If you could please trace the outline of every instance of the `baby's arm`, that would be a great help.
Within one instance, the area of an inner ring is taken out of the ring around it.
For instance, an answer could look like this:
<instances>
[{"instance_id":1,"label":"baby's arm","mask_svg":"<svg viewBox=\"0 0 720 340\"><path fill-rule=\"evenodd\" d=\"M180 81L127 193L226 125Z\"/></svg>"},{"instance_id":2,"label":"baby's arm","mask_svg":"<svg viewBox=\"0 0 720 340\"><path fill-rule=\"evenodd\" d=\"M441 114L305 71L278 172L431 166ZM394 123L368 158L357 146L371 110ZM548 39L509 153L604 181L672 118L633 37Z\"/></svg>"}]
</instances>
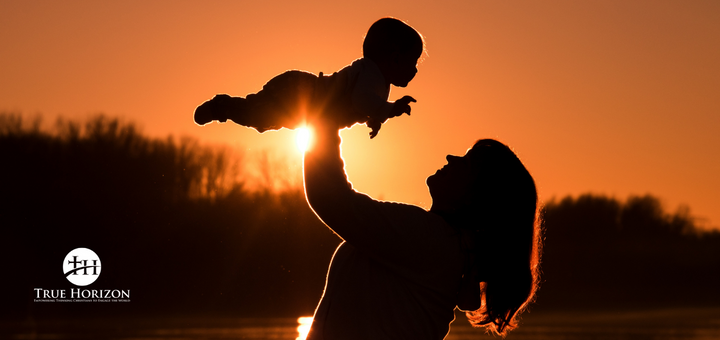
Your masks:
<instances>
[{"instance_id":1,"label":"baby's arm","mask_svg":"<svg viewBox=\"0 0 720 340\"><path fill-rule=\"evenodd\" d=\"M370 138L374 138L378 133L382 124L389 118L397 117L405 113L409 115L411 111L410 102L417 102L414 98L407 96L402 97L395 102L387 102L387 91L382 91L385 90L376 86L362 87L363 83L359 81L358 86L354 92L352 98L353 106L367 121L364 123L371 129Z\"/></svg>"},{"instance_id":2,"label":"baby's arm","mask_svg":"<svg viewBox=\"0 0 720 340\"><path fill-rule=\"evenodd\" d=\"M387 116L374 117L371 115L368 120L366 124L372 130L369 134L371 139L375 137L378 133L383 123L389 118L397 117L406 112L409 116L411 112L410 102L416 102L416 100L409 96L405 96L391 104L392 108Z\"/></svg>"},{"instance_id":3,"label":"baby's arm","mask_svg":"<svg viewBox=\"0 0 720 340\"><path fill-rule=\"evenodd\" d=\"M352 96L352 105L354 110L358 112L365 121L359 121L365 123L371 128L370 137L373 138L377 135L382 124L389 118L400 116L404 113L410 114L410 102L416 102L415 99L409 96L405 96L393 103L388 101L390 90L390 84L386 82L384 75L373 61L366 59L361 59L360 62L356 62L350 67L360 67L358 78L353 87Z\"/></svg>"},{"instance_id":4,"label":"baby's arm","mask_svg":"<svg viewBox=\"0 0 720 340\"><path fill-rule=\"evenodd\" d=\"M411 102L417 102L413 97L409 96L404 96L401 98L394 102L390 114L388 118L398 117L404 113L411 114L411 108L409 104Z\"/></svg>"},{"instance_id":5,"label":"baby's arm","mask_svg":"<svg viewBox=\"0 0 720 340\"><path fill-rule=\"evenodd\" d=\"M383 121L390 117L393 111L394 103L386 101L389 93L389 92L381 87L377 86L372 86L373 84L364 84L362 77L361 76L352 94L352 107L359 115L365 119L371 118L377 120ZM366 121L361 121L362 123Z\"/></svg>"}]
</instances>

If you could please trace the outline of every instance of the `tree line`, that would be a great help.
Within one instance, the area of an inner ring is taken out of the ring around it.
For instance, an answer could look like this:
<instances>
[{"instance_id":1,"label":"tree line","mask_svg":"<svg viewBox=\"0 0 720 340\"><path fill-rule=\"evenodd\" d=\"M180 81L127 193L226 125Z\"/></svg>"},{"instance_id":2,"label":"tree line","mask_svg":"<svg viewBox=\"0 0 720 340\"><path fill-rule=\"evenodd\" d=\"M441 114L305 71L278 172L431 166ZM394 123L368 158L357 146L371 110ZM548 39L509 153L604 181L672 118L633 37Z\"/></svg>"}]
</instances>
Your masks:
<instances>
[{"instance_id":1,"label":"tree line","mask_svg":"<svg viewBox=\"0 0 720 340\"><path fill-rule=\"evenodd\" d=\"M301 187L282 190L249 189L241 171L248 161L224 148L204 146L191 138L153 138L142 135L133 124L100 115L83 123L59 119L51 130L41 129L39 121L29 121L18 115L0 114L1 195L0 218L2 225L1 252L8 279L2 280L2 292L8 292L3 301L2 315L17 317L40 317L129 314L277 317L311 315L322 293L327 266L340 239L323 225L308 206ZM543 281L535 309L624 308L712 305L720 304L720 233L700 230L687 209L668 214L654 196L638 196L623 200L590 194L547 202L543 211L545 245L542 263ZM100 305L66 303L42 304L33 301L33 288L68 289L75 287L62 276L61 261L70 250L79 247L91 248L102 260L102 272L93 289L129 289L132 293L130 304Z\"/></svg>"}]
</instances>

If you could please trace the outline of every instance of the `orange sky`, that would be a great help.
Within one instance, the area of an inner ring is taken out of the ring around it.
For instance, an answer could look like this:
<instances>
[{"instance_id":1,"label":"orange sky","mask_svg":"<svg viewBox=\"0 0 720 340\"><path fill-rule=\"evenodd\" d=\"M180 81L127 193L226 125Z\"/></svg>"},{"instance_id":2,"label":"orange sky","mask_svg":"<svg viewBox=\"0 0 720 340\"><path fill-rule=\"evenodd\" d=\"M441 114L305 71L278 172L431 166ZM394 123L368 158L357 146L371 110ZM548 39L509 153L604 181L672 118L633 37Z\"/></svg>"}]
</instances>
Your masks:
<instances>
[{"instance_id":1,"label":"orange sky","mask_svg":"<svg viewBox=\"0 0 720 340\"><path fill-rule=\"evenodd\" d=\"M288 159L288 171L299 172L293 131L260 133L228 124L199 128L192 121L193 108L218 92L241 96L258 90L270 77L291 68L332 73L361 56L362 37L371 23L382 16L394 16L407 21L426 36L429 54L407 89L392 89L391 100L408 93L417 99L412 115L386 123L376 140L369 140L364 126L345 131L344 153L350 178L357 189L376 197L430 206L424 179L444 164L446 153L461 154L478 138L497 138L514 148L536 179L542 200L594 191L624 199L628 195L649 193L662 197L669 211L684 203L714 226L720 225L720 59L720 1L391 1L345 2L337 1L210 1L119 1L114 4L94 1L0 1L0 110L84 119L97 111L135 121L150 135L191 135L207 142L240 145L249 150L270 150L273 158Z\"/></svg>"}]
</instances>

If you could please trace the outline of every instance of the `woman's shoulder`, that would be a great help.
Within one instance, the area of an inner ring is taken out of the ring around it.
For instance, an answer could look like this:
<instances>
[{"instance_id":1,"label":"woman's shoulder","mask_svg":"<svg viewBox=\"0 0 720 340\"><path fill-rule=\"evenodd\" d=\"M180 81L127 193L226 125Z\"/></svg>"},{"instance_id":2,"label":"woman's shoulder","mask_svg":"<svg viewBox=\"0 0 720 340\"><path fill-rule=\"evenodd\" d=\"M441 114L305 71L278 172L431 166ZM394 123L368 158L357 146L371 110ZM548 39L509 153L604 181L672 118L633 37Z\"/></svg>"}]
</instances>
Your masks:
<instances>
[{"instance_id":1,"label":"woman's shoulder","mask_svg":"<svg viewBox=\"0 0 720 340\"><path fill-rule=\"evenodd\" d=\"M442 217L419 206L405 203L389 201L375 201L379 208L388 220L399 226L405 231L419 237L436 237L457 238L457 233Z\"/></svg>"},{"instance_id":2,"label":"woman's shoulder","mask_svg":"<svg viewBox=\"0 0 720 340\"><path fill-rule=\"evenodd\" d=\"M461 270L463 257L460 241L460 234L440 216L421 207L409 204L394 202L377 201L397 229L397 235L387 235L387 239L392 240L392 247L397 257L398 263L405 263L407 268L414 268L420 277L419 281L425 282L435 280L445 282L444 274L457 272Z\"/></svg>"},{"instance_id":3,"label":"woman's shoulder","mask_svg":"<svg viewBox=\"0 0 720 340\"><path fill-rule=\"evenodd\" d=\"M364 194L361 195L365 196L370 198L373 204L380 209L388 212L389 213L402 215L404 219L409 217L424 219L433 217L430 215L436 215L419 206L407 203L392 201L374 199Z\"/></svg>"}]
</instances>

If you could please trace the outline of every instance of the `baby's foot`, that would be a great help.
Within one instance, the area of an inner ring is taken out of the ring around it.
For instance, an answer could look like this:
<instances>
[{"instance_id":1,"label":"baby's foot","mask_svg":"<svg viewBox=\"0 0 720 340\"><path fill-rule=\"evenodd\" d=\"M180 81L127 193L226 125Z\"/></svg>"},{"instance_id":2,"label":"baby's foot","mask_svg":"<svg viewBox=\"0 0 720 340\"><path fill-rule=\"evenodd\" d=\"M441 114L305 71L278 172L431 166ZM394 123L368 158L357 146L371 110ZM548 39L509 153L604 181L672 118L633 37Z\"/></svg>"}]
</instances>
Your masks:
<instances>
[{"instance_id":1,"label":"baby's foot","mask_svg":"<svg viewBox=\"0 0 720 340\"><path fill-rule=\"evenodd\" d=\"M212 105L211 101L206 101L201 105L197 107L194 113L194 120L196 124L201 126L211 122L212 120Z\"/></svg>"},{"instance_id":2,"label":"baby's foot","mask_svg":"<svg viewBox=\"0 0 720 340\"><path fill-rule=\"evenodd\" d=\"M222 113L220 101L226 100L227 95L221 94L222 95L217 95L212 99L205 102L201 105L197 107L195 111L194 116L195 123L201 126L211 122L215 120L221 122L226 122L227 118Z\"/></svg>"}]
</instances>

